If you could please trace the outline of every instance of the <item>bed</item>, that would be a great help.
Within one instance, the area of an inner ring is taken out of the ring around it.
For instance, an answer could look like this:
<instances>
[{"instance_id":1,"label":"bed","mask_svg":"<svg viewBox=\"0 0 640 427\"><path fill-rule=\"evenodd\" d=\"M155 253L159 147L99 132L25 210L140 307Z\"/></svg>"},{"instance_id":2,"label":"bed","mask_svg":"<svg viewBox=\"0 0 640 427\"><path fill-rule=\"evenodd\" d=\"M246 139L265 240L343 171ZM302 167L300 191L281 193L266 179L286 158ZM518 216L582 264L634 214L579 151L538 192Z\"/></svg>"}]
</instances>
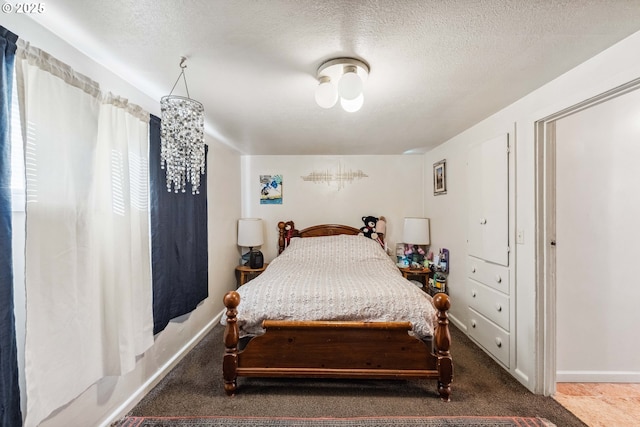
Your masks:
<instances>
[{"instance_id":1,"label":"bed","mask_svg":"<svg viewBox=\"0 0 640 427\"><path fill-rule=\"evenodd\" d=\"M296 230L293 222L279 222L279 255L260 276L224 296L226 315L222 322L225 326L223 366L224 389L229 396L237 392L237 377L282 377L384 379L435 379L441 400L450 401L453 373L447 312L450 307L449 297L442 292L432 298L405 279L376 241L358 235L360 231L350 226L330 224ZM355 290L365 285L366 292Z\"/></svg>"}]
</instances>

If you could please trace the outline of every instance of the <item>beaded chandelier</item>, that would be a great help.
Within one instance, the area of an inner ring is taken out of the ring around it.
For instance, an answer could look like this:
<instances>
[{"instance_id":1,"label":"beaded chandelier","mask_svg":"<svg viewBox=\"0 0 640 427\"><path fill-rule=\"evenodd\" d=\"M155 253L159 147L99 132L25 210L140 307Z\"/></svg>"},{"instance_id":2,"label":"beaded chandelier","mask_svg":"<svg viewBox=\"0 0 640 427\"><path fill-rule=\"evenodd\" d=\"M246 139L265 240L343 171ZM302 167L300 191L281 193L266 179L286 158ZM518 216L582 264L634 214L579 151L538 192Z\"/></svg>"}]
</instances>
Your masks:
<instances>
[{"instance_id":1,"label":"beaded chandelier","mask_svg":"<svg viewBox=\"0 0 640 427\"><path fill-rule=\"evenodd\" d=\"M184 71L186 58L182 57L180 62L181 72L169 95L161 98L161 168L166 170L166 179L167 191L171 193L172 187L175 193L186 192L186 183L190 182L192 194L199 194L200 178L205 172L204 115L204 109L201 103L190 98ZM181 76L184 81L187 97L171 95Z\"/></svg>"}]
</instances>

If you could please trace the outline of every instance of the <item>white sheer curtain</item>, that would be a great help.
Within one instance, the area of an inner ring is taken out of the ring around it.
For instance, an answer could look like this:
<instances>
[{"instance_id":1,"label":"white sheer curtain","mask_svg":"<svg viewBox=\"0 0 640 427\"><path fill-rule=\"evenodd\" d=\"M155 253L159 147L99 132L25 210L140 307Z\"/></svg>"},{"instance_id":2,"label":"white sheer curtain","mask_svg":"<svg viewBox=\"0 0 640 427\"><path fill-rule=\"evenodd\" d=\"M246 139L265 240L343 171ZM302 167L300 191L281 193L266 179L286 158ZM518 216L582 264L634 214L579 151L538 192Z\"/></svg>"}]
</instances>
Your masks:
<instances>
[{"instance_id":1,"label":"white sheer curtain","mask_svg":"<svg viewBox=\"0 0 640 427\"><path fill-rule=\"evenodd\" d=\"M26 183L26 237L25 248L26 326L25 362L27 393L26 426L36 426L56 409L69 402L105 375L121 375L134 368L136 356L142 353L153 343L147 195L147 176L148 114L111 95L102 96L97 84L36 48L22 42L18 48L16 64L25 149Z\"/></svg>"},{"instance_id":2,"label":"white sheer curtain","mask_svg":"<svg viewBox=\"0 0 640 427\"><path fill-rule=\"evenodd\" d=\"M149 115L139 108L128 104L126 100L108 94L104 98L100 110L96 152L92 163L94 184L91 195L91 228L93 257L91 283L99 284L102 291L104 324L103 349L105 375L120 375L132 370L135 365L135 357L153 345L152 293L150 269L148 186L148 165Z\"/></svg>"}]
</instances>

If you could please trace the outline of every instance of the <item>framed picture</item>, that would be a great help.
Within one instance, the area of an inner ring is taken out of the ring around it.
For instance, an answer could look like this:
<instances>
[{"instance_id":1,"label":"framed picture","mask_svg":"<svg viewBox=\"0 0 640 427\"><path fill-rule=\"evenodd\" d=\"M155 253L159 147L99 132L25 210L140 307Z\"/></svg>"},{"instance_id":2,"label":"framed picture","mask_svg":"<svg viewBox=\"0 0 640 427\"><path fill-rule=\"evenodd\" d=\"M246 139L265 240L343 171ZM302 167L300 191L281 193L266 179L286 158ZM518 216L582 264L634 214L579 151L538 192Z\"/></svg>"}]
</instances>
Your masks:
<instances>
[{"instance_id":1,"label":"framed picture","mask_svg":"<svg viewBox=\"0 0 640 427\"><path fill-rule=\"evenodd\" d=\"M283 183L283 179L282 175L260 175L260 204L276 204L281 205L283 200L282 187Z\"/></svg>"},{"instance_id":2,"label":"framed picture","mask_svg":"<svg viewBox=\"0 0 640 427\"><path fill-rule=\"evenodd\" d=\"M446 161L444 159L434 164L433 169L434 194L435 195L439 195L446 194L447 191L446 186Z\"/></svg>"}]
</instances>

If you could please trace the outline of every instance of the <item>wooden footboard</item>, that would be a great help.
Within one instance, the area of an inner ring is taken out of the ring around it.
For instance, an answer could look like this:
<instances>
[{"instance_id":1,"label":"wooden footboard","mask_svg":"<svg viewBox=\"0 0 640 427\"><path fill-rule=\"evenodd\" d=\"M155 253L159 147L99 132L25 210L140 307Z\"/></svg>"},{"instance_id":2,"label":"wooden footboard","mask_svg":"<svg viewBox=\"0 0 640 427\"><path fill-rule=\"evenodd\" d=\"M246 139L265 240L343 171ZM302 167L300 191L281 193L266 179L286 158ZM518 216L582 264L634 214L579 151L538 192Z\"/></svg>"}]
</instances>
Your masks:
<instances>
[{"instance_id":1,"label":"wooden footboard","mask_svg":"<svg viewBox=\"0 0 640 427\"><path fill-rule=\"evenodd\" d=\"M438 323L433 340L434 350L422 341L408 334L411 327L410 322L359 322L337 321L285 321L267 320L262 324L266 331L263 335L253 338L242 351L238 351L239 331L236 318L240 297L236 291L225 294L224 303L227 308L227 323L224 335L225 352L223 363L224 389L229 396L236 393L238 376L256 377L373 378L407 379L432 378L437 380L438 392L443 400L449 401L453 374L447 313L450 303L447 294L438 294L432 299L438 312Z\"/></svg>"}]
</instances>

